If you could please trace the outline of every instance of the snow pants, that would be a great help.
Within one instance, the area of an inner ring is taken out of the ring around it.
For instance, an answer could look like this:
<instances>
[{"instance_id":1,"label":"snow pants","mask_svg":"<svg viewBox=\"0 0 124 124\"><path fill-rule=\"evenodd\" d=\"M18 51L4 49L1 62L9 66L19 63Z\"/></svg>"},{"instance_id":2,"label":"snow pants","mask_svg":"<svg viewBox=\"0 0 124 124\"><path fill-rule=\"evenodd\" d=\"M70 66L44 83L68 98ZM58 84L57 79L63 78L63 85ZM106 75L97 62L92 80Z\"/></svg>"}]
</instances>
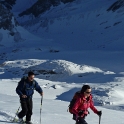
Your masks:
<instances>
[{"instance_id":1,"label":"snow pants","mask_svg":"<svg viewBox=\"0 0 124 124\"><path fill-rule=\"evenodd\" d=\"M26 116L26 121L31 121L31 118L33 106L32 98L28 98L30 99L26 99L25 101L21 101L21 107L22 109L20 113L19 111L18 117L20 118L24 118L22 117Z\"/></svg>"},{"instance_id":2,"label":"snow pants","mask_svg":"<svg viewBox=\"0 0 124 124\"><path fill-rule=\"evenodd\" d=\"M80 117L76 120L76 124L88 124L85 120L85 118L84 117Z\"/></svg>"}]
</instances>

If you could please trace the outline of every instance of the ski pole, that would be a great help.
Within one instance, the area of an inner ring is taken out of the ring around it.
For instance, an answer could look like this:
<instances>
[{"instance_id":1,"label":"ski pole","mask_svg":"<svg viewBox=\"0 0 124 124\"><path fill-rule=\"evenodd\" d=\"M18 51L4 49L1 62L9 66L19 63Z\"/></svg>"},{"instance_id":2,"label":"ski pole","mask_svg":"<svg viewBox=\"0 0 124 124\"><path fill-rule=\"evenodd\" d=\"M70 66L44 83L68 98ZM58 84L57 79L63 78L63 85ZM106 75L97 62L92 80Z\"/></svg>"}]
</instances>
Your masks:
<instances>
[{"instance_id":1,"label":"ski pole","mask_svg":"<svg viewBox=\"0 0 124 124\"><path fill-rule=\"evenodd\" d=\"M99 120L99 124L100 124L101 121L102 111L100 111Z\"/></svg>"},{"instance_id":2,"label":"ski pole","mask_svg":"<svg viewBox=\"0 0 124 124\"><path fill-rule=\"evenodd\" d=\"M41 96L41 100L40 111L40 124L41 124L41 115L42 107L43 95Z\"/></svg>"},{"instance_id":3,"label":"ski pole","mask_svg":"<svg viewBox=\"0 0 124 124\"><path fill-rule=\"evenodd\" d=\"M15 114L15 116L13 120L14 122L17 115L17 113L18 113L21 106L20 105Z\"/></svg>"},{"instance_id":4,"label":"ski pole","mask_svg":"<svg viewBox=\"0 0 124 124\"><path fill-rule=\"evenodd\" d=\"M101 120L101 116L99 116L99 124L100 124Z\"/></svg>"}]
</instances>

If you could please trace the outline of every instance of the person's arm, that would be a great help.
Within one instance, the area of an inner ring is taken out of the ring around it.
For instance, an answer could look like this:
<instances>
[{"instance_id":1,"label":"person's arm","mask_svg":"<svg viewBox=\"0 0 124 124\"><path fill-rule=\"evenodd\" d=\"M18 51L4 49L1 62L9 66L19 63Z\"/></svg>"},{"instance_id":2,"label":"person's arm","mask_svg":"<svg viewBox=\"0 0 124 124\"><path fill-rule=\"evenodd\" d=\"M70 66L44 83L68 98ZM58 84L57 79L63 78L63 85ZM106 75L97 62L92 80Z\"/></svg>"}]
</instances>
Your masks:
<instances>
[{"instance_id":1,"label":"person's arm","mask_svg":"<svg viewBox=\"0 0 124 124\"><path fill-rule=\"evenodd\" d=\"M102 115L102 111L98 111L94 106L94 103L91 98L90 106L91 110L99 116L100 116Z\"/></svg>"},{"instance_id":2,"label":"person's arm","mask_svg":"<svg viewBox=\"0 0 124 124\"><path fill-rule=\"evenodd\" d=\"M90 103L90 107L93 112L97 114L98 112L99 111L95 108L93 100L91 100Z\"/></svg>"},{"instance_id":3,"label":"person's arm","mask_svg":"<svg viewBox=\"0 0 124 124\"><path fill-rule=\"evenodd\" d=\"M24 82L20 81L19 80L18 86L16 88L16 92L19 96L23 96L23 92L22 94Z\"/></svg>"},{"instance_id":4,"label":"person's arm","mask_svg":"<svg viewBox=\"0 0 124 124\"><path fill-rule=\"evenodd\" d=\"M35 89L42 97L43 93L43 90L42 89L36 81L35 82Z\"/></svg>"}]
</instances>

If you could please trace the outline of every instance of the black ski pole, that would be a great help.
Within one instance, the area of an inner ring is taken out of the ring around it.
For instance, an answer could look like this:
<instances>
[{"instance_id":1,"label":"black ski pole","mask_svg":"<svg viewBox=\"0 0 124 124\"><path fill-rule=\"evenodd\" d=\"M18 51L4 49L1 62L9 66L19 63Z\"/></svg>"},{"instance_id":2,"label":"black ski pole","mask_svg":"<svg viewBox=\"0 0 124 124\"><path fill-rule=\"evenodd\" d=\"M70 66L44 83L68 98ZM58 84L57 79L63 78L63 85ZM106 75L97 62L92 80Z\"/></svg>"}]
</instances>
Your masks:
<instances>
[{"instance_id":1,"label":"black ski pole","mask_svg":"<svg viewBox=\"0 0 124 124\"><path fill-rule=\"evenodd\" d=\"M99 124L100 124L101 120L101 116L99 116Z\"/></svg>"},{"instance_id":2,"label":"black ski pole","mask_svg":"<svg viewBox=\"0 0 124 124\"><path fill-rule=\"evenodd\" d=\"M99 120L99 124L101 123L101 121L102 111L100 111L101 115L100 113Z\"/></svg>"},{"instance_id":3,"label":"black ski pole","mask_svg":"<svg viewBox=\"0 0 124 124\"><path fill-rule=\"evenodd\" d=\"M21 106L20 105L15 114L14 120L13 118L13 123L15 121L17 114L18 113Z\"/></svg>"},{"instance_id":4,"label":"black ski pole","mask_svg":"<svg viewBox=\"0 0 124 124\"><path fill-rule=\"evenodd\" d=\"M100 124L101 118L101 116L99 116L99 124Z\"/></svg>"},{"instance_id":5,"label":"black ski pole","mask_svg":"<svg viewBox=\"0 0 124 124\"><path fill-rule=\"evenodd\" d=\"M41 100L40 111L40 124L41 124L41 115L42 107L43 95L41 96Z\"/></svg>"}]
</instances>

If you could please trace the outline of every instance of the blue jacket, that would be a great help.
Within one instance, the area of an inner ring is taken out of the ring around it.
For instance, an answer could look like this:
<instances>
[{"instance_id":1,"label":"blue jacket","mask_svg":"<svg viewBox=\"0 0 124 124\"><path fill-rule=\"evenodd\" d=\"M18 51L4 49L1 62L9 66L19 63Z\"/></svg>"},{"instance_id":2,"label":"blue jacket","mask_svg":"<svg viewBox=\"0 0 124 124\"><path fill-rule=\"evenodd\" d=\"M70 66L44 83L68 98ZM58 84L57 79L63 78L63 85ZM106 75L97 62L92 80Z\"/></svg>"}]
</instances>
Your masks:
<instances>
[{"instance_id":1,"label":"blue jacket","mask_svg":"<svg viewBox=\"0 0 124 124\"><path fill-rule=\"evenodd\" d=\"M21 95L26 95L28 99L29 98L32 98L32 96L34 93L34 88L38 93L42 93L44 91L42 89L35 80L31 82L29 82L28 78L24 80L22 80L20 81L16 89L16 93L20 96L20 99L25 99L21 97L23 96Z\"/></svg>"}]
</instances>

